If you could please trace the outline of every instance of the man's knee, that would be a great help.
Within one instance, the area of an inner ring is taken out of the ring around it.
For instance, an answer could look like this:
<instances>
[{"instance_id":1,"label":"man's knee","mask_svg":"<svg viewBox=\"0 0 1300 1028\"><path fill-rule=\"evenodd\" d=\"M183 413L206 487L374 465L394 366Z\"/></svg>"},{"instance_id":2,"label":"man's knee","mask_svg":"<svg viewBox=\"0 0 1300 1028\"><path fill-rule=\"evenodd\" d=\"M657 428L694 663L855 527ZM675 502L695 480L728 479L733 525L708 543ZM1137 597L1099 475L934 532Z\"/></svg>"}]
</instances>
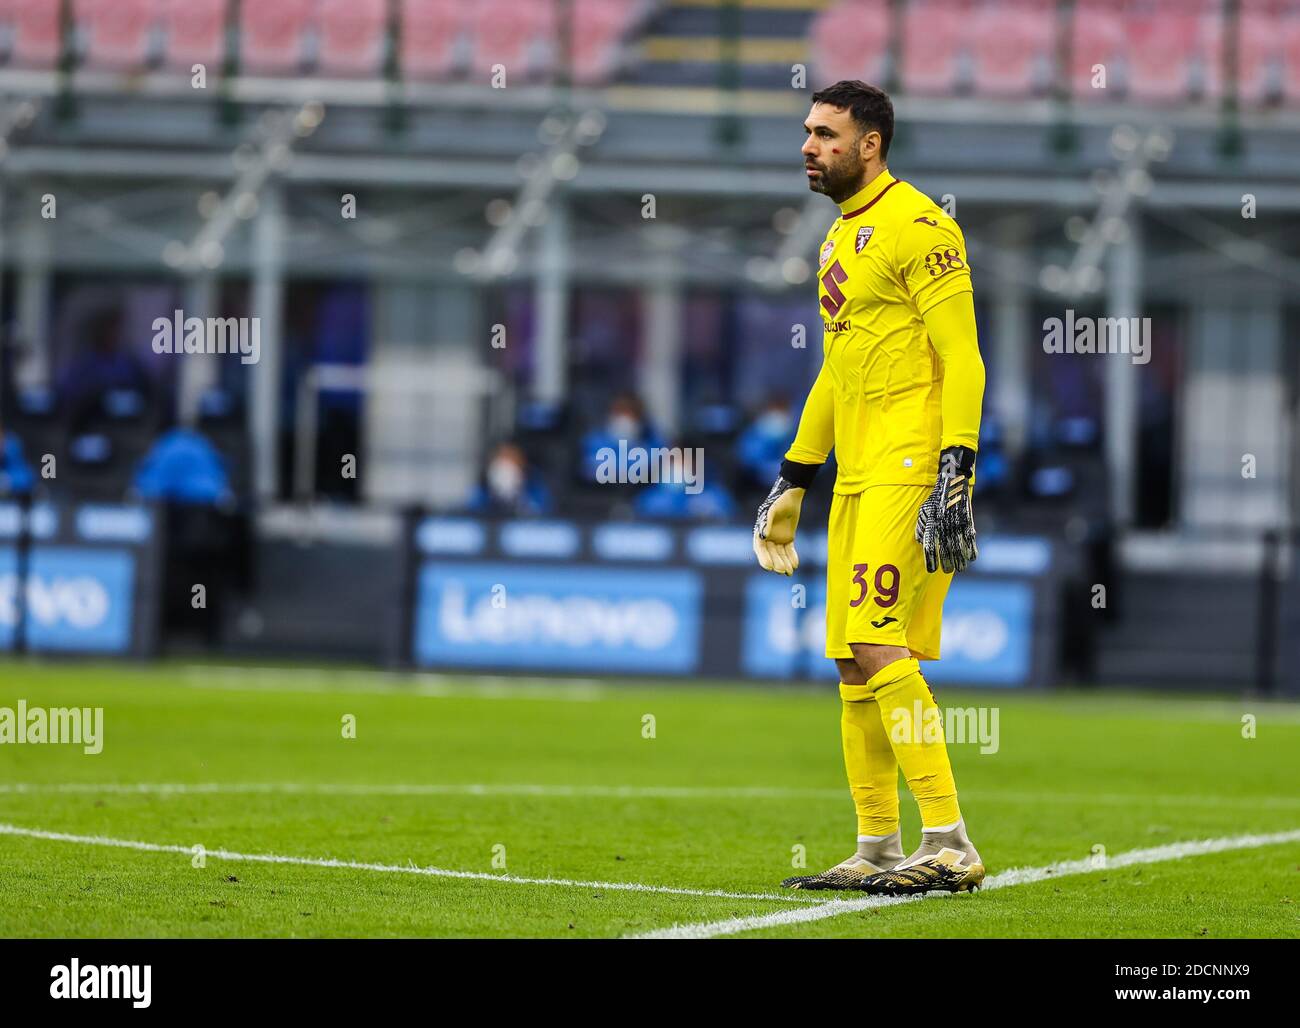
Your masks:
<instances>
[{"instance_id":1,"label":"man's knee","mask_svg":"<svg viewBox=\"0 0 1300 1028\"><path fill-rule=\"evenodd\" d=\"M867 679L864 675L856 660L851 658L837 658L836 662L841 683L852 685L861 685L866 683Z\"/></svg>"},{"instance_id":2,"label":"man's knee","mask_svg":"<svg viewBox=\"0 0 1300 1028\"><path fill-rule=\"evenodd\" d=\"M863 682L867 681L881 670L898 660L906 659L912 655L906 647L892 645L861 643L851 643L850 646L854 654L855 662L863 676Z\"/></svg>"}]
</instances>

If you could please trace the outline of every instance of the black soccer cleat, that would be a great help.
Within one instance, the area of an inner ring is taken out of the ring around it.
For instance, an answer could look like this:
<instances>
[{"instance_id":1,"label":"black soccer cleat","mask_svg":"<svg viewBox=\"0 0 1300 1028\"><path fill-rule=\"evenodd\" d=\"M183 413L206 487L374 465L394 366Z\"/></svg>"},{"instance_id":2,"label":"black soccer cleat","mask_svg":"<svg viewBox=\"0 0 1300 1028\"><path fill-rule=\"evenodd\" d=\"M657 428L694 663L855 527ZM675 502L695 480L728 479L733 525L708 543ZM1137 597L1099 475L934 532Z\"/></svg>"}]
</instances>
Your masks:
<instances>
[{"instance_id":1,"label":"black soccer cleat","mask_svg":"<svg viewBox=\"0 0 1300 1028\"><path fill-rule=\"evenodd\" d=\"M985 876L985 867L979 862L964 863L965 854L953 849L944 848L937 854L925 857L913 863L869 876L860 880L848 888L874 895L891 896L919 895L938 890L951 892L972 891L979 888Z\"/></svg>"},{"instance_id":2,"label":"black soccer cleat","mask_svg":"<svg viewBox=\"0 0 1300 1028\"><path fill-rule=\"evenodd\" d=\"M817 874L791 877L784 880L782 886L793 889L843 891L858 889L866 879L878 876L883 873L882 869L858 856L854 856L823 872Z\"/></svg>"}]
</instances>

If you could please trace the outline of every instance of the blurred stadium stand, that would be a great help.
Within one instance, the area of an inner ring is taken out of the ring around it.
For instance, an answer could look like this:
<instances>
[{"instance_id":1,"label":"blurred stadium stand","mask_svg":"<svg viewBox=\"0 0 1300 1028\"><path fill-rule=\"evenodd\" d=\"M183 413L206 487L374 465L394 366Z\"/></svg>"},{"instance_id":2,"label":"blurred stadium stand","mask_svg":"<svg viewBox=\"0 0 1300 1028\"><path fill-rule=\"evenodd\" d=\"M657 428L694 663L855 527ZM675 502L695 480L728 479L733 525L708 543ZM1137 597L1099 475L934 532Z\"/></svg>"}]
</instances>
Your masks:
<instances>
[{"instance_id":1,"label":"blurred stadium stand","mask_svg":"<svg viewBox=\"0 0 1300 1028\"><path fill-rule=\"evenodd\" d=\"M1300 490L1300 167L1300 0L765 0L748 4L678 0L0 0L0 313L15 376L2 421L32 467L56 455L58 478L36 480L36 500L129 502L138 468L164 426L178 420L199 430L219 454L252 539L230 543L256 555L222 618L220 646L312 652L314 640L377 661L389 652L374 627L382 587L348 591L343 570L361 552L394 581L408 510L502 512L490 467L505 445L523 454L534 499L514 513L594 524L646 521L634 487L592 485L584 447L622 393L635 398L655 439L702 446L709 476L747 521L779 445L760 437L777 395L798 406L819 362L811 258L828 222L829 203L804 191L797 154L809 93L836 78L865 77L894 91L900 122L890 165L936 199L951 198L970 244L988 385L978 511L988 533L1048 538L1059 553L1061 676L1109 682L1256 682L1263 619L1282 626L1293 607L1290 556L1274 593L1267 532L1291 532ZM1042 323L1069 308L1093 317L1151 317L1151 363L1043 353ZM181 307L196 317L262 318L261 360L154 354L151 323ZM1081 629L1076 611L1099 580L1111 584L1109 606ZM97 350L104 288L113 298L111 339ZM825 514L829 481L810 497L809 523ZM355 481L337 472L346 454L358 458ZM1268 646L1296 645L1280 627Z\"/></svg>"},{"instance_id":2,"label":"blurred stadium stand","mask_svg":"<svg viewBox=\"0 0 1300 1028\"><path fill-rule=\"evenodd\" d=\"M187 76L196 62L215 72L229 64L244 76L396 77L420 81L487 80L498 63L537 82L562 76L587 86L617 81L634 86L713 86L725 80L732 60L741 88L788 90L792 64L812 61L820 78L860 77L887 84L902 94L1026 98L1063 90L1078 99L1106 102L1122 98L1163 105L1222 98L1229 87L1240 102L1253 105L1300 101L1300 16L1291 0L779 0L733 5L721 0L280 0L3 0L0 4L0 34L8 67L52 70L63 64L88 70L141 72L161 67ZM1097 66L1106 68L1107 86L1096 88Z\"/></svg>"}]
</instances>

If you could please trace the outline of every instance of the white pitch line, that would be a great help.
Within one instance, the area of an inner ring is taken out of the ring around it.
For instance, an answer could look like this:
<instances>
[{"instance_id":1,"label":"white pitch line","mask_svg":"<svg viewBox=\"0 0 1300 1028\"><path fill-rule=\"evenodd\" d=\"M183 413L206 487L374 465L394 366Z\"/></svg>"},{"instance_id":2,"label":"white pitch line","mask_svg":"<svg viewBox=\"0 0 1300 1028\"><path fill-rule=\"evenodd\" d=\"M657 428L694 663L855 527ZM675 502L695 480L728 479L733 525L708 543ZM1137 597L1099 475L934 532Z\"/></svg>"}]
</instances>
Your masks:
<instances>
[{"instance_id":1,"label":"white pitch line","mask_svg":"<svg viewBox=\"0 0 1300 1028\"><path fill-rule=\"evenodd\" d=\"M397 865L272 854L253 854L204 848L204 856L219 860L347 869L387 873L398 873L523 885L542 885L672 895L796 903L804 905L825 902L814 898L762 893L742 893L719 890L697 889L626 882L589 881L554 878L532 878L411 865ZM101 836L84 836L0 823L0 834L27 838L124 849L146 852L182 854L189 857L194 855L194 846L160 844Z\"/></svg>"},{"instance_id":2,"label":"white pitch line","mask_svg":"<svg viewBox=\"0 0 1300 1028\"><path fill-rule=\"evenodd\" d=\"M71 782L67 783L0 783L0 795L37 793L155 795L276 794L383 796L482 796L554 798L675 799L816 799L841 800L848 796L845 788L813 788L721 786L638 786L505 783L297 783L291 782L123 783ZM1300 797L1282 796L1229 797L1224 796L1081 793L1042 793L974 789L962 791L963 799L1012 803L1082 803L1129 806L1138 803L1161 806L1300 808Z\"/></svg>"},{"instance_id":3,"label":"white pitch line","mask_svg":"<svg viewBox=\"0 0 1300 1028\"><path fill-rule=\"evenodd\" d=\"M437 796L441 795L602 798L663 798L667 799L720 798L724 799L845 798L846 790L763 787L624 786L458 783L371 784L367 783L271 783L0 783L0 794L34 794L38 793L171 795L208 794L271 794Z\"/></svg>"},{"instance_id":4,"label":"white pitch line","mask_svg":"<svg viewBox=\"0 0 1300 1028\"><path fill-rule=\"evenodd\" d=\"M1190 841L1130 851L1100 860L1091 858L1058 862L1038 868L1012 869L988 878L982 887L987 890L1034 883L1066 876L1181 859L1194 856L1240 849L1250 849L1290 842L1300 842L1300 829L1262 835L1250 834L1208 840ZM929 893L913 897L866 897L855 900L834 900L814 907L712 922L681 925L626 937L641 939L701 939L769 928L803 924L864 910L915 902L930 898L950 898L949 893Z\"/></svg>"},{"instance_id":5,"label":"white pitch line","mask_svg":"<svg viewBox=\"0 0 1300 1028\"><path fill-rule=\"evenodd\" d=\"M341 693L367 693L442 698L503 700L523 699L557 701L590 702L605 698L607 687L596 679L555 679L495 676L450 676L433 673L405 673L252 667L189 667L178 682L194 689L322 694Z\"/></svg>"}]
</instances>

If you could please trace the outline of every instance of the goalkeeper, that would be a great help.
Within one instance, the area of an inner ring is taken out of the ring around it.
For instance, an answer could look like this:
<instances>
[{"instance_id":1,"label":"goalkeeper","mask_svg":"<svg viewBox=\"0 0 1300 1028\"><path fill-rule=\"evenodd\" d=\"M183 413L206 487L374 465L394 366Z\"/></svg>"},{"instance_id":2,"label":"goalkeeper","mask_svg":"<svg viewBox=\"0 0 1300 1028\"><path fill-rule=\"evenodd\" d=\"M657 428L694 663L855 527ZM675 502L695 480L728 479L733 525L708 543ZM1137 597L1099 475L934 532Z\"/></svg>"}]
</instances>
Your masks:
<instances>
[{"instance_id":1,"label":"goalkeeper","mask_svg":"<svg viewBox=\"0 0 1300 1028\"><path fill-rule=\"evenodd\" d=\"M888 895L977 888L985 869L966 832L942 732L924 730L940 715L917 661L938 659L943 604L952 576L978 557L971 502L984 378L977 342L971 279L964 238L956 222L918 190L892 176L885 165L894 126L893 104L882 90L851 80L814 94L803 153L810 188L833 199L841 209L819 253L819 300L824 323L823 360L775 485L757 513L753 545L762 568L789 575L799 566L794 538L805 491L834 446L838 468L829 520L826 601L826 654L840 669L842 751L859 824L855 854L824 873L787 879L786 886L807 889L849 889ZM905 858L899 828L899 768L920 808L923 835L919 846Z\"/></svg>"}]
</instances>

